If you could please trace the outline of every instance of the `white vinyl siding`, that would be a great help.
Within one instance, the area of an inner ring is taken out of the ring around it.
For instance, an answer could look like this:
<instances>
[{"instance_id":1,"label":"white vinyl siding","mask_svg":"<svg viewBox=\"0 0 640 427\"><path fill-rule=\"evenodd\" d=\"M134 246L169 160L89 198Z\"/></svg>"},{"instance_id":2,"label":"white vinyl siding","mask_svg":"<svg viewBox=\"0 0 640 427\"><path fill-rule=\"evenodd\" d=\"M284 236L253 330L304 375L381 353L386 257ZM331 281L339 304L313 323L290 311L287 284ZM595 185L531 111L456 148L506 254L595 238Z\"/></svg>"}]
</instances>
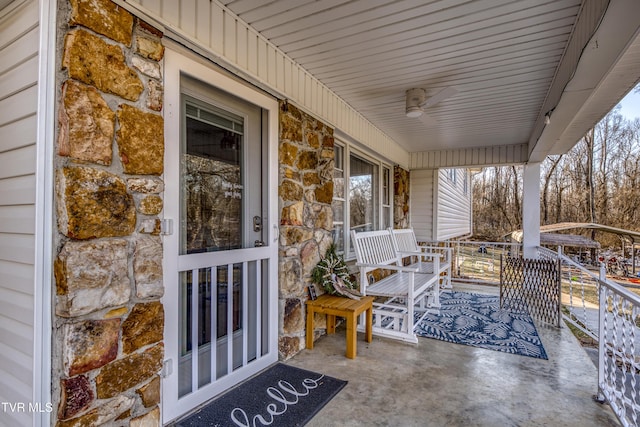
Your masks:
<instances>
[{"instance_id":1,"label":"white vinyl siding","mask_svg":"<svg viewBox=\"0 0 640 427\"><path fill-rule=\"evenodd\" d=\"M438 175L437 206L437 211L436 228L437 226L436 240L446 240L462 236L471 233L471 201L469 193L465 194L464 187L464 174L468 174L467 169L453 169L452 173L456 173L456 180L451 180L449 176L450 170L446 169L440 169Z\"/></svg>"},{"instance_id":2,"label":"white vinyl siding","mask_svg":"<svg viewBox=\"0 0 640 427\"><path fill-rule=\"evenodd\" d=\"M36 144L38 92L39 2L30 0L0 18L0 122L0 402L23 402L26 406L33 401L34 315L34 274L35 252ZM4 425L32 425L33 412L2 412Z\"/></svg>"},{"instance_id":3,"label":"white vinyl siding","mask_svg":"<svg viewBox=\"0 0 640 427\"><path fill-rule=\"evenodd\" d=\"M435 240L433 230L434 217L433 213L435 209L434 201L434 177L438 172L434 170L415 170L410 172L410 212L411 224L416 236L419 241L431 241Z\"/></svg>"},{"instance_id":4,"label":"white vinyl siding","mask_svg":"<svg viewBox=\"0 0 640 427\"><path fill-rule=\"evenodd\" d=\"M382 156L406 168L409 163L409 153L330 90L309 73L230 11L216 2L207 0L177 2L173 0L116 0L116 2L130 9L134 7L172 31L165 31L166 36L179 38L212 59L229 69L237 70L238 74L247 76L251 82L275 94L280 98L287 98L305 110L345 133Z\"/></svg>"}]
</instances>

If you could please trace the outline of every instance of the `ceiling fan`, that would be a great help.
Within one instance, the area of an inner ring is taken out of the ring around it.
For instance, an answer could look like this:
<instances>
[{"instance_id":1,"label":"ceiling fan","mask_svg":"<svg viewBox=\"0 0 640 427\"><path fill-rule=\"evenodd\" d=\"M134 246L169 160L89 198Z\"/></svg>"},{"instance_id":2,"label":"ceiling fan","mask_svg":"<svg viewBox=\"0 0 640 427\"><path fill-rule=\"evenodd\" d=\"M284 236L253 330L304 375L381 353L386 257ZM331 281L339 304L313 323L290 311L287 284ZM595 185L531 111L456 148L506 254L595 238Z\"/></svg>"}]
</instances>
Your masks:
<instances>
[{"instance_id":1,"label":"ceiling fan","mask_svg":"<svg viewBox=\"0 0 640 427\"><path fill-rule=\"evenodd\" d=\"M407 117L414 118L418 118L426 124L428 125L432 125L436 123L434 119L425 114L424 110L429 107L434 105L458 93L456 89L452 87L448 87L441 90L434 95L428 98L426 96L426 90L422 88L413 88L406 91L406 109L405 113Z\"/></svg>"}]
</instances>

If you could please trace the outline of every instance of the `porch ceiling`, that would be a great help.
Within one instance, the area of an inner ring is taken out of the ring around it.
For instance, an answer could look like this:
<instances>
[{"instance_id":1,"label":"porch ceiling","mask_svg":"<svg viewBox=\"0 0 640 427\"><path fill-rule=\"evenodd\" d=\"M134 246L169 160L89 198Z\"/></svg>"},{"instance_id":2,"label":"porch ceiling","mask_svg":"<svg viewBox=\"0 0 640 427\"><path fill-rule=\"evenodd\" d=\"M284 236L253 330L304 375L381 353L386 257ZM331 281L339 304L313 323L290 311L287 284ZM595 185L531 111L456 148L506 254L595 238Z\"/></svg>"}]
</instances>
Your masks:
<instances>
[{"instance_id":1,"label":"porch ceiling","mask_svg":"<svg viewBox=\"0 0 640 427\"><path fill-rule=\"evenodd\" d=\"M639 43L638 20L640 2L633 0L622 1L538 0L443 0L439 1L407 0L231 0L222 3L410 152L506 145L529 143L529 149L540 161L547 153L570 149L584 132L612 108L640 79ZM459 93L425 110L435 122L426 126L421 120L405 117L405 90L412 88L425 88L428 97L447 87L454 87ZM621 59L634 58L624 72L612 77ZM601 16L621 10L615 23L607 23ZM553 133L545 128L544 117L550 111ZM577 79L580 83L579 94L566 92ZM599 66L578 68L578 63L590 59ZM591 37L598 30L597 40Z\"/></svg>"}]
</instances>

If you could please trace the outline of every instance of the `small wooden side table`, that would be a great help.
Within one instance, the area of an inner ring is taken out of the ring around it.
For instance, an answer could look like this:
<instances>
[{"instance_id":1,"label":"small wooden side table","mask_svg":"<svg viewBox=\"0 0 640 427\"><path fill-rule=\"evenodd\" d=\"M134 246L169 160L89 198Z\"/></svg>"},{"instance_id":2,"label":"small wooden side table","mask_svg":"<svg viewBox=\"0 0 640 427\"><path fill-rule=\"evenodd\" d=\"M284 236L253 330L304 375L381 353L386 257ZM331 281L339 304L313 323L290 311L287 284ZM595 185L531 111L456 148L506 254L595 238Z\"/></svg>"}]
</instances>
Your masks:
<instances>
[{"instance_id":1,"label":"small wooden side table","mask_svg":"<svg viewBox=\"0 0 640 427\"><path fill-rule=\"evenodd\" d=\"M364 296L359 300L327 294L323 294L315 300L307 300L306 341L306 349L313 349L314 343L314 313L327 314L327 334L335 333L336 321L336 316L346 318L346 357L353 359L356 357L357 323L357 317L361 314L366 311L366 319L365 338L366 342L372 342L372 305L374 298L373 296Z\"/></svg>"}]
</instances>

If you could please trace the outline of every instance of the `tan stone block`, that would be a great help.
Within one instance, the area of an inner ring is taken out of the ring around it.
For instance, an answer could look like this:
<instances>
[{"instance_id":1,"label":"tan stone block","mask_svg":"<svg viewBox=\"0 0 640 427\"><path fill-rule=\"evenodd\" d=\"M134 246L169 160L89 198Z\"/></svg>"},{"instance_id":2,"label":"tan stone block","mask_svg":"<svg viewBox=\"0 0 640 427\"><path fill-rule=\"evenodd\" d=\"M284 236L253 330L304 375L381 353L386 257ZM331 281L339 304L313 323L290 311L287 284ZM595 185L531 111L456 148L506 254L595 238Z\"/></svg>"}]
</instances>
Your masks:
<instances>
[{"instance_id":1,"label":"tan stone block","mask_svg":"<svg viewBox=\"0 0 640 427\"><path fill-rule=\"evenodd\" d=\"M73 417L88 408L93 402L95 398L89 379L83 375L79 375L72 378L61 380L61 393L60 404L58 414L58 418L63 419L68 419Z\"/></svg>"},{"instance_id":2,"label":"tan stone block","mask_svg":"<svg viewBox=\"0 0 640 427\"><path fill-rule=\"evenodd\" d=\"M108 319L104 320L91 320L63 325L64 360L65 372L71 377L103 366L116 358L118 350L120 319Z\"/></svg>"},{"instance_id":3,"label":"tan stone block","mask_svg":"<svg viewBox=\"0 0 640 427\"><path fill-rule=\"evenodd\" d=\"M127 242L122 239L91 242L79 242L69 241L62 248L54 264L57 293L56 313L60 316L67 317L77 316L100 310L108 307L119 306L128 302L131 291L131 284L128 275Z\"/></svg>"},{"instance_id":4,"label":"tan stone block","mask_svg":"<svg viewBox=\"0 0 640 427\"><path fill-rule=\"evenodd\" d=\"M317 229L332 230L333 226L333 214L331 206L324 206L318 213L316 216L314 226Z\"/></svg>"},{"instance_id":5,"label":"tan stone block","mask_svg":"<svg viewBox=\"0 0 640 427\"><path fill-rule=\"evenodd\" d=\"M162 198L156 195L152 195L143 198L140 202L139 208L139 212L145 215L158 215L162 211L163 207L163 202Z\"/></svg>"},{"instance_id":6,"label":"tan stone block","mask_svg":"<svg viewBox=\"0 0 640 427\"><path fill-rule=\"evenodd\" d=\"M301 279L302 275L302 267L299 259L291 257L293 258L287 258L279 260L279 269L278 273L279 277L278 281L280 290L281 297L286 297L298 294L303 286Z\"/></svg>"},{"instance_id":7,"label":"tan stone block","mask_svg":"<svg viewBox=\"0 0 640 427\"><path fill-rule=\"evenodd\" d=\"M288 206L283 207L281 215L281 225L289 225L298 226L303 224L304 203L301 201Z\"/></svg>"},{"instance_id":8,"label":"tan stone block","mask_svg":"<svg viewBox=\"0 0 640 427\"><path fill-rule=\"evenodd\" d=\"M298 159L296 163L296 167L300 170L316 170L318 163L318 156L317 152L313 151L305 151L299 154Z\"/></svg>"},{"instance_id":9,"label":"tan stone block","mask_svg":"<svg viewBox=\"0 0 640 427\"><path fill-rule=\"evenodd\" d=\"M143 236L137 240L133 258L134 280L136 288L136 296L139 298L161 298L164 292L163 281L162 258L163 253L162 242L159 237L153 237Z\"/></svg>"},{"instance_id":10,"label":"tan stone block","mask_svg":"<svg viewBox=\"0 0 640 427\"><path fill-rule=\"evenodd\" d=\"M282 226L280 229L280 244L284 247L298 244L306 241L312 238L313 234L312 230L300 227Z\"/></svg>"},{"instance_id":11,"label":"tan stone block","mask_svg":"<svg viewBox=\"0 0 640 427\"><path fill-rule=\"evenodd\" d=\"M104 165L110 165L112 160L112 147L115 130L115 114L110 108L95 88L83 85L72 80L67 80L63 86L61 107L59 113L59 119L60 129L58 139L58 155L67 156L77 160L96 163Z\"/></svg>"},{"instance_id":12,"label":"tan stone block","mask_svg":"<svg viewBox=\"0 0 640 427\"><path fill-rule=\"evenodd\" d=\"M156 407L146 414L139 416L135 418L131 419L129 427L161 427L160 418L160 412L158 407Z\"/></svg>"},{"instance_id":13,"label":"tan stone block","mask_svg":"<svg viewBox=\"0 0 640 427\"><path fill-rule=\"evenodd\" d=\"M126 180L128 189L133 192L149 194L156 194L160 193L164 191L164 183L162 179L154 177L144 177L140 178L129 178Z\"/></svg>"},{"instance_id":14,"label":"tan stone block","mask_svg":"<svg viewBox=\"0 0 640 427\"><path fill-rule=\"evenodd\" d=\"M122 359L118 359L103 367L100 373L95 380L96 384L97 396L100 399L110 398L119 394L135 386L148 380L152 377L158 374L162 366L164 351L163 344L159 344L141 353L133 353Z\"/></svg>"},{"instance_id":15,"label":"tan stone block","mask_svg":"<svg viewBox=\"0 0 640 427\"><path fill-rule=\"evenodd\" d=\"M117 139L120 156L125 173L144 175L161 175L163 171L164 151L164 122L162 116L145 112L123 103L117 113L118 120L120 127L117 133Z\"/></svg>"},{"instance_id":16,"label":"tan stone block","mask_svg":"<svg viewBox=\"0 0 640 427\"><path fill-rule=\"evenodd\" d=\"M281 165L293 166L295 162L296 156L297 158L298 148L294 145L286 142L282 142L279 147L279 161Z\"/></svg>"},{"instance_id":17,"label":"tan stone block","mask_svg":"<svg viewBox=\"0 0 640 427\"><path fill-rule=\"evenodd\" d=\"M162 341L163 337L164 321L164 312L162 304L158 301L136 304L131 311L129 315L122 325L122 336L123 352L128 354L147 345Z\"/></svg>"},{"instance_id":18,"label":"tan stone block","mask_svg":"<svg viewBox=\"0 0 640 427\"><path fill-rule=\"evenodd\" d=\"M309 276L314 268L320 260L320 257L318 245L314 240L310 240L302 245L300 251L300 255L302 266L302 271L303 277Z\"/></svg>"},{"instance_id":19,"label":"tan stone block","mask_svg":"<svg viewBox=\"0 0 640 427\"><path fill-rule=\"evenodd\" d=\"M303 188L299 184L288 180L284 180L281 184L279 188L279 193L281 198L285 201L298 201L302 200L303 194Z\"/></svg>"},{"instance_id":20,"label":"tan stone block","mask_svg":"<svg viewBox=\"0 0 640 427\"><path fill-rule=\"evenodd\" d=\"M155 61L159 61L163 58L164 54L164 47L160 41L139 35L136 38L136 53L144 57Z\"/></svg>"},{"instance_id":21,"label":"tan stone block","mask_svg":"<svg viewBox=\"0 0 640 427\"><path fill-rule=\"evenodd\" d=\"M159 236L161 231L161 223L160 219L156 218L157 219L146 219L141 221L141 226L139 230L140 233L153 235L155 236Z\"/></svg>"},{"instance_id":22,"label":"tan stone block","mask_svg":"<svg viewBox=\"0 0 640 427\"><path fill-rule=\"evenodd\" d=\"M160 80L162 77L161 71L159 63L152 61L146 60L138 56L134 56L131 60L131 63L133 67L142 73L154 79Z\"/></svg>"},{"instance_id":23,"label":"tan stone block","mask_svg":"<svg viewBox=\"0 0 640 427\"><path fill-rule=\"evenodd\" d=\"M99 37L82 30L73 30L66 34L63 60L62 65L69 71L69 77L94 86L101 91L113 94L131 101L136 101L144 89L143 85L136 72L127 66L123 52L119 46L108 44Z\"/></svg>"},{"instance_id":24,"label":"tan stone block","mask_svg":"<svg viewBox=\"0 0 640 427\"><path fill-rule=\"evenodd\" d=\"M147 102L146 104L148 108L154 111L161 111L163 107L164 89L163 84L155 80L149 80L147 85L148 91Z\"/></svg>"},{"instance_id":25,"label":"tan stone block","mask_svg":"<svg viewBox=\"0 0 640 427\"><path fill-rule=\"evenodd\" d=\"M81 25L86 27L113 40L129 46L131 45L133 27L133 16L123 8L118 6L110 0L70 0L71 10L69 25Z\"/></svg>"},{"instance_id":26,"label":"tan stone block","mask_svg":"<svg viewBox=\"0 0 640 427\"><path fill-rule=\"evenodd\" d=\"M150 382L139 388L136 392L140 397L144 406L148 408L156 405L160 403L160 377L156 375Z\"/></svg>"},{"instance_id":27,"label":"tan stone block","mask_svg":"<svg viewBox=\"0 0 640 427\"><path fill-rule=\"evenodd\" d=\"M124 395L120 395L100 406L77 418L58 422L56 426L59 427L88 427L101 426L114 420L119 418L124 413L130 411L136 399Z\"/></svg>"},{"instance_id":28,"label":"tan stone block","mask_svg":"<svg viewBox=\"0 0 640 427\"><path fill-rule=\"evenodd\" d=\"M128 194L124 181L117 176L108 172L87 167L67 167L58 172L56 182L58 225L60 232L71 238L78 239L125 236L129 235L135 230L136 218L135 204L132 196Z\"/></svg>"}]
</instances>

